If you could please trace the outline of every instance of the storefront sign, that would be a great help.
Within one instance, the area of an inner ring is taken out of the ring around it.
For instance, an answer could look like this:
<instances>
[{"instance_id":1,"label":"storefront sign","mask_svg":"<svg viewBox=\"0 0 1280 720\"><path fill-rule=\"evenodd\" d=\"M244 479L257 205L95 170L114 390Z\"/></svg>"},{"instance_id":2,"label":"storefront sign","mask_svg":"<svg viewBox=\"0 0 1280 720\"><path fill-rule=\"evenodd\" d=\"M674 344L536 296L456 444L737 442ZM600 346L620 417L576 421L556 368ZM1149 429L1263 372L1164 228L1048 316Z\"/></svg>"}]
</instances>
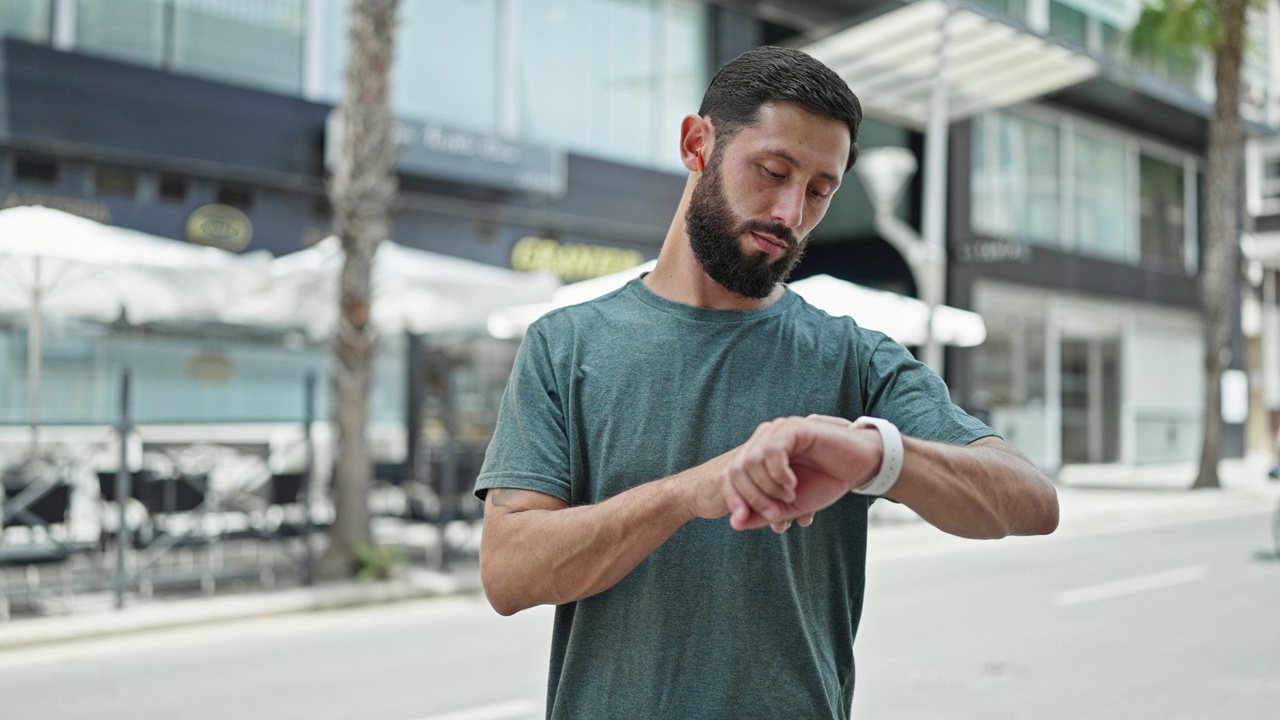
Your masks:
<instances>
[{"instance_id":1,"label":"storefront sign","mask_svg":"<svg viewBox=\"0 0 1280 720\"><path fill-rule=\"evenodd\" d=\"M567 189L567 154L560 149L530 144L469 131L447 128L438 124L393 120L393 133L397 149L396 171L404 175L460 183L477 187L549 197L561 197ZM333 168L342 144L337 111L330 114L326 131L326 166Z\"/></svg>"},{"instance_id":2,"label":"storefront sign","mask_svg":"<svg viewBox=\"0 0 1280 720\"><path fill-rule=\"evenodd\" d=\"M971 238L961 241L955 248L955 257L961 264L971 265L992 264L1010 262L1026 262L1030 256L1030 249L1026 244L1004 240L985 238Z\"/></svg>"},{"instance_id":3,"label":"storefront sign","mask_svg":"<svg viewBox=\"0 0 1280 720\"><path fill-rule=\"evenodd\" d=\"M553 239L528 236L519 240L512 249L510 262L513 269L524 271L550 270L567 282L592 278L626 270L644 262L644 256L638 251L602 246L578 244L563 244Z\"/></svg>"},{"instance_id":4,"label":"storefront sign","mask_svg":"<svg viewBox=\"0 0 1280 720\"><path fill-rule=\"evenodd\" d=\"M6 195L0 205L0 209L22 206L41 206L65 212L102 223L110 223L112 219L111 212L105 204L82 199L48 195L12 192Z\"/></svg>"},{"instance_id":5,"label":"storefront sign","mask_svg":"<svg viewBox=\"0 0 1280 720\"><path fill-rule=\"evenodd\" d=\"M248 246L252 239L253 231L250 219L242 211L227 205L211 204L200 207L189 216L186 226L187 237L193 243L215 247L232 252L240 252Z\"/></svg>"}]
</instances>

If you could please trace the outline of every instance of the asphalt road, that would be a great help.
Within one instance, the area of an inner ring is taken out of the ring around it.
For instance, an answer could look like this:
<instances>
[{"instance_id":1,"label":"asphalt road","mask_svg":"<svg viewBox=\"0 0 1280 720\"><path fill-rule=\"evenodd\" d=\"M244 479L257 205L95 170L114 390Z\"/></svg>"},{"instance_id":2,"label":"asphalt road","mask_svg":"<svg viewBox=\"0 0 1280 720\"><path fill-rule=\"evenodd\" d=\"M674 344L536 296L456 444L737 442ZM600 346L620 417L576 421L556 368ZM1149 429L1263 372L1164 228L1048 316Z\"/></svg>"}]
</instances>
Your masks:
<instances>
[{"instance_id":1,"label":"asphalt road","mask_svg":"<svg viewBox=\"0 0 1280 720\"><path fill-rule=\"evenodd\" d=\"M1154 527L1110 527L1060 536L985 543L949 540L915 527L873 535L867 606L856 650L860 669L854 716L863 720L931 718L1280 718L1280 564L1269 555L1266 517L1260 514ZM0 653L0 718L183 718L433 720L516 720L541 716L551 612L546 607L500 619L478 598L456 598L226 623Z\"/></svg>"}]
</instances>

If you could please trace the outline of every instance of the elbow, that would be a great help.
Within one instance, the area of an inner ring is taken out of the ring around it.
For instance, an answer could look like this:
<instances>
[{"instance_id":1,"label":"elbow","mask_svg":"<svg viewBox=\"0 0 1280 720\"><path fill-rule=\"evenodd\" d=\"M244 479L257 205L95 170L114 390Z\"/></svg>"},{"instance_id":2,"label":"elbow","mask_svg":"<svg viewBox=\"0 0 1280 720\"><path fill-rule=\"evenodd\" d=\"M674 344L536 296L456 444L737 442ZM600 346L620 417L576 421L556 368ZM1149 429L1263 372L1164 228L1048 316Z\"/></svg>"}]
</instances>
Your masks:
<instances>
[{"instance_id":1,"label":"elbow","mask_svg":"<svg viewBox=\"0 0 1280 720\"><path fill-rule=\"evenodd\" d=\"M1032 506L1027 513L1025 525L1015 534L1026 535L1047 535L1055 532L1059 525L1060 517L1059 505L1056 490L1049 484L1045 482Z\"/></svg>"},{"instance_id":2,"label":"elbow","mask_svg":"<svg viewBox=\"0 0 1280 720\"><path fill-rule=\"evenodd\" d=\"M485 563L482 555L481 568L481 584L486 598L492 608L501 616L509 617L529 606L518 602L510 587L510 583L503 580L492 568L491 563Z\"/></svg>"},{"instance_id":3,"label":"elbow","mask_svg":"<svg viewBox=\"0 0 1280 720\"><path fill-rule=\"evenodd\" d=\"M1060 510L1056 492L1051 487L1044 508L1040 514L1039 523L1034 533L1040 535L1047 535L1053 533L1058 528L1060 520Z\"/></svg>"}]
</instances>

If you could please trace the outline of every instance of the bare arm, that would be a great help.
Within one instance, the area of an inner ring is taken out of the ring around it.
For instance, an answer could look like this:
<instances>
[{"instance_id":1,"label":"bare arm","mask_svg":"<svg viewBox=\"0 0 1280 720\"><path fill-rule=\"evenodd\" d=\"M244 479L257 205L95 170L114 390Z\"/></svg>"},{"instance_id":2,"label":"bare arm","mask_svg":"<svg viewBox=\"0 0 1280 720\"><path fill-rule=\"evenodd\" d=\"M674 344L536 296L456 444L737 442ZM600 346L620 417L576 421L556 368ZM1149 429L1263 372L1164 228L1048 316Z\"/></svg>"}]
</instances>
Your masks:
<instances>
[{"instance_id":1,"label":"bare arm","mask_svg":"<svg viewBox=\"0 0 1280 720\"><path fill-rule=\"evenodd\" d=\"M1059 513L1056 491L1044 475L1022 454L999 438L987 437L963 447L905 437L904 465L901 477L887 495L909 507L934 526L951 534L973 538L998 538L1010 535L1035 535L1052 533L1058 525Z\"/></svg>"},{"instance_id":2,"label":"bare arm","mask_svg":"<svg viewBox=\"0 0 1280 720\"><path fill-rule=\"evenodd\" d=\"M1051 533L1059 523L1056 490L1026 457L996 437L984 438L964 447L904 437L904 469L887 496L905 504L941 530L965 537L982 538ZM850 490L866 483L878 470L883 455L877 431L869 428L855 429L847 419L813 416L806 418L786 418L762 424L726 470L725 481L750 509L734 513L731 521L736 529L746 529L824 508Z\"/></svg>"},{"instance_id":3,"label":"bare arm","mask_svg":"<svg viewBox=\"0 0 1280 720\"><path fill-rule=\"evenodd\" d=\"M640 485L600 503L573 507L552 496L529 490L494 488L487 494L480 557L482 583L492 607L504 616L541 604L562 604L585 598L611 588L685 524L696 517L713 518L727 514L720 475L730 453L679 474Z\"/></svg>"}]
</instances>

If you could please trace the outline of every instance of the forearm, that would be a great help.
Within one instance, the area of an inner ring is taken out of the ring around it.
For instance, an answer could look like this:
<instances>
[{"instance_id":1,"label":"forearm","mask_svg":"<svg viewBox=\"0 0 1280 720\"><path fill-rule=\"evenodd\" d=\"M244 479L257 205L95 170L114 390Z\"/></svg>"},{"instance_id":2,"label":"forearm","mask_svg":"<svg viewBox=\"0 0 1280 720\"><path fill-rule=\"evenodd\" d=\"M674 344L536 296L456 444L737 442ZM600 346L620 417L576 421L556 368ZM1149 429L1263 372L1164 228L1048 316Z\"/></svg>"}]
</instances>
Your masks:
<instances>
[{"instance_id":1,"label":"forearm","mask_svg":"<svg viewBox=\"0 0 1280 720\"><path fill-rule=\"evenodd\" d=\"M1009 535L1031 535L1052 533L1058 523L1058 503L1055 489L1030 461L1014 449L1000 441L979 442L966 446L956 446L904 437L905 453L902 475L887 496L908 506L928 522L949 533L969 538L997 538Z\"/></svg>"},{"instance_id":2,"label":"forearm","mask_svg":"<svg viewBox=\"0 0 1280 720\"><path fill-rule=\"evenodd\" d=\"M682 483L689 483L697 468L671 477L643 484L598 504L554 509L522 509L502 514L500 520L486 523L481 550L481 579L490 602L500 614L507 615L541 604L562 604L586 598L610 588L630 572L696 514ZM487 499L497 513L502 511L503 491L493 490Z\"/></svg>"}]
</instances>

